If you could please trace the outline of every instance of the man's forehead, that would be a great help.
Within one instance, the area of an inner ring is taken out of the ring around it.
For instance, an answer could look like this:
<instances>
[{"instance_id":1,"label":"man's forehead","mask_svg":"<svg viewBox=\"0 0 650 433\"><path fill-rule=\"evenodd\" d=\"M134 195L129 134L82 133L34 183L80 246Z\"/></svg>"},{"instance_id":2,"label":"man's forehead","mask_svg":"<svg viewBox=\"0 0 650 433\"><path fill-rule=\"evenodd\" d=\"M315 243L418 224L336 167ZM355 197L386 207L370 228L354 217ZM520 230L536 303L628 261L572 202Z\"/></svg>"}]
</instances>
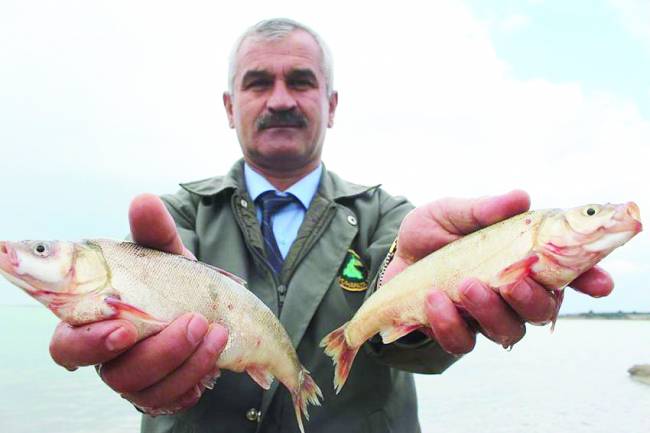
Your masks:
<instances>
[{"instance_id":1,"label":"man's forehead","mask_svg":"<svg viewBox=\"0 0 650 433\"><path fill-rule=\"evenodd\" d=\"M315 73L321 70L322 54L319 46L313 37L305 31L296 30L281 38L268 40L253 36L246 39L241 44L237 54L238 71L240 74L250 70L269 70L281 65L285 69L312 69Z\"/></svg>"}]
</instances>

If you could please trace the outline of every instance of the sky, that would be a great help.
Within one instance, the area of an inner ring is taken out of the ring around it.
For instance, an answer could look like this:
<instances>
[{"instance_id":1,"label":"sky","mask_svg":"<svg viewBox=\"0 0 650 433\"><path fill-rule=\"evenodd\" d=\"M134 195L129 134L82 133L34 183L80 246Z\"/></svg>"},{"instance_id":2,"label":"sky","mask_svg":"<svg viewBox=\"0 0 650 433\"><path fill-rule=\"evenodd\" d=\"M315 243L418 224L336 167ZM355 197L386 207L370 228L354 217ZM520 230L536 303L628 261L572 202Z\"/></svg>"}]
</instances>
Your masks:
<instances>
[{"instance_id":1,"label":"sky","mask_svg":"<svg viewBox=\"0 0 650 433\"><path fill-rule=\"evenodd\" d=\"M530 193L534 209L569 207L592 203L636 201L645 215L650 205L650 4L646 0L526 1L344 2L316 8L309 1L230 2L227 8L214 1L113 1L109 2L4 0L0 6L0 183L3 205L0 214L0 239L76 239L98 237L122 238L128 232L127 211L130 199L141 192L165 193L177 191L178 183L225 173L241 153L234 133L228 126L220 97L227 86L227 60L233 42L245 28L264 18L286 16L303 22L322 34L334 54L334 85L340 96L334 127L328 131L323 159L328 168L355 182L369 185L380 183L392 194L405 196L418 205L447 196L471 197L498 194L520 187ZM650 237L646 231L602 262L617 284L612 296L596 300L569 292L562 311L650 311ZM26 295L3 281L0 285L0 304L33 304Z\"/></svg>"}]
</instances>

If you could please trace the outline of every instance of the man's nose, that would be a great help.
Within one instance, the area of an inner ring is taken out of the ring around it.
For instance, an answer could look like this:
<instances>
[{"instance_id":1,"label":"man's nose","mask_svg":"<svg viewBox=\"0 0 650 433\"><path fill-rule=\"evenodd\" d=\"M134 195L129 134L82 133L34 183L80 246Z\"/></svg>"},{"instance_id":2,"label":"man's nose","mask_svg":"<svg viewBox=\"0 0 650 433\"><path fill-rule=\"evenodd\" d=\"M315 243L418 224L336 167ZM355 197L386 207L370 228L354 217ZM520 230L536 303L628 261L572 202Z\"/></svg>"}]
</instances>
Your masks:
<instances>
[{"instance_id":1,"label":"man's nose","mask_svg":"<svg viewBox=\"0 0 650 433\"><path fill-rule=\"evenodd\" d=\"M274 85L272 93L269 98L267 102L267 106L270 111L286 111L294 109L296 106L296 102L294 98L284 82L280 81Z\"/></svg>"}]
</instances>

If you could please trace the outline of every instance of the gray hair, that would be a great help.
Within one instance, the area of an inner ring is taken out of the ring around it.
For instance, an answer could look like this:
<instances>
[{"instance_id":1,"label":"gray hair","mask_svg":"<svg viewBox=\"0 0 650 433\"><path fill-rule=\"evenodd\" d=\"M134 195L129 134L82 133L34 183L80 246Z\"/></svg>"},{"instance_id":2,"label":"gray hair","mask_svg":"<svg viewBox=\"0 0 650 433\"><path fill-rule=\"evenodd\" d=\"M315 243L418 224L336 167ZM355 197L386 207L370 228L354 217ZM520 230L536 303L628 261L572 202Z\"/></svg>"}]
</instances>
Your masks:
<instances>
[{"instance_id":1,"label":"gray hair","mask_svg":"<svg viewBox=\"0 0 650 433\"><path fill-rule=\"evenodd\" d=\"M237 54L243 42L248 38L253 37L263 40L278 40L284 38L290 33L296 30L301 30L306 32L312 36L318 45L321 51L321 66L326 82L327 96L331 95L333 88L333 61L331 53L329 49L321 37L314 31L305 25L293 20L286 18L275 18L261 21L246 30L236 41L230 54L229 63L228 88L230 93L233 94L235 77L237 70Z\"/></svg>"}]
</instances>

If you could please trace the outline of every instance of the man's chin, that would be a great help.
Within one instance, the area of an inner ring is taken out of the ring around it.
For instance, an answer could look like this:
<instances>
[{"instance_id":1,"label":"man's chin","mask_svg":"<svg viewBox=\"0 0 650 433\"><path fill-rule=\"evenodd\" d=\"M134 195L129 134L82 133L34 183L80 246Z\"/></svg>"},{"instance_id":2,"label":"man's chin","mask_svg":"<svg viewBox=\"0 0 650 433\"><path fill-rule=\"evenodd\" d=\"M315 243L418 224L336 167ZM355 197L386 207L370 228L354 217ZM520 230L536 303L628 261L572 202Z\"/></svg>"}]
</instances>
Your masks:
<instances>
[{"instance_id":1,"label":"man's chin","mask_svg":"<svg viewBox=\"0 0 650 433\"><path fill-rule=\"evenodd\" d=\"M249 157L254 165L270 170L295 170L300 169L311 164L312 160L312 155L306 153L304 148L300 147L276 147L268 146L264 148L260 148L258 152L250 153Z\"/></svg>"},{"instance_id":2,"label":"man's chin","mask_svg":"<svg viewBox=\"0 0 650 433\"><path fill-rule=\"evenodd\" d=\"M296 149L276 149L264 152L258 155L257 160L263 165L269 168L296 168L305 164L307 158L305 158L304 154Z\"/></svg>"}]
</instances>

